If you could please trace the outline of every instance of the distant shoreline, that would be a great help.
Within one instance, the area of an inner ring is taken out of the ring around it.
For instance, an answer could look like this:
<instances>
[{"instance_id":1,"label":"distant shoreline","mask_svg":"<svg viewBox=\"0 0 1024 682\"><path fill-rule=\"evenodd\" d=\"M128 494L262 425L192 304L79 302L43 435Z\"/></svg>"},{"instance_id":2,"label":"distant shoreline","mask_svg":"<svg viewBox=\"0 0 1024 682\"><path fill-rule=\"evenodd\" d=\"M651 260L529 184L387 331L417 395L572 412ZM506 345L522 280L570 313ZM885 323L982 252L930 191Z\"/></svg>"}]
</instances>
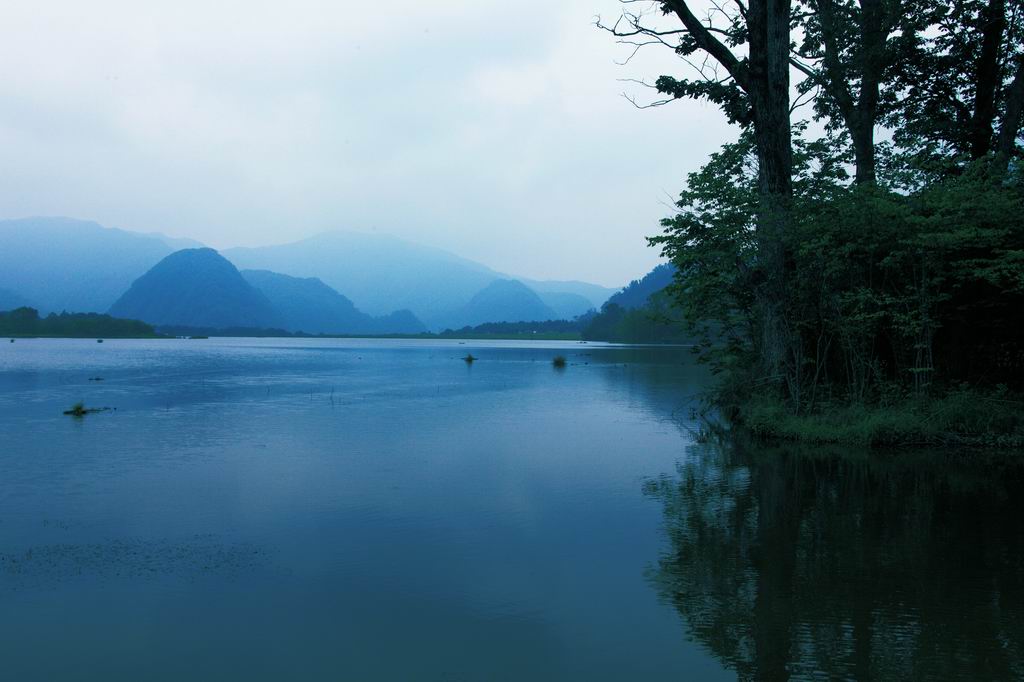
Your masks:
<instances>
[{"instance_id":1,"label":"distant shoreline","mask_svg":"<svg viewBox=\"0 0 1024 682\"><path fill-rule=\"evenodd\" d=\"M42 335L17 335L7 334L0 336L0 343L3 339L24 340L143 340L192 340L199 341L213 338L222 339L284 339L307 340L330 339L395 340L436 340L459 341L559 341L598 345L638 347L679 348L690 348L694 344L676 343L649 343L606 341L554 335L516 336L486 335L440 335L436 334L400 335L225 335L214 334L201 336L177 336L165 335L143 336L64 336Z\"/></svg>"},{"instance_id":2,"label":"distant shoreline","mask_svg":"<svg viewBox=\"0 0 1024 682\"><path fill-rule=\"evenodd\" d=\"M144 336L140 335L125 336L113 335L65 335L13 334L1 334L0 339L26 340L41 339L94 340L144 340L171 339L176 337L158 335L148 335Z\"/></svg>"},{"instance_id":3,"label":"distant shoreline","mask_svg":"<svg viewBox=\"0 0 1024 682\"><path fill-rule=\"evenodd\" d=\"M435 332L391 333L310 333L271 327L204 327L181 325L154 325L134 319L112 317L108 314L88 313L51 313L43 318L35 308L22 307L8 312L0 312L0 338L19 339L45 338L88 339L198 339L215 337L224 338L376 339L433 339L538 341L596 341L651 345L678 345L681 340L675 334L667 336L647 334L636 330L632 333L622 334L611 325L601 325L604 333L595 333L589 326L585 328L582 320L558 320L485 323L476 327L466 327ZM600 314L616 313L617 308Z\"/></svg>"},{"instance_id":4,"label":"distant shoreline","mask_svg":"<svg viewBox=\"0 0 1024 682\"><path fill-rule=\"evenodd\" d=\"M453 334L437 333L394 334L317 334L295 333L244 333L204 331L196 334L168 334L165 338L195 338L199 337L218 338L283 338L306 339L465 339L494 340L553 340L576 341L583 340L579 334L563 334L549 333L527 334Z\"/></svg>"}]
</instances>

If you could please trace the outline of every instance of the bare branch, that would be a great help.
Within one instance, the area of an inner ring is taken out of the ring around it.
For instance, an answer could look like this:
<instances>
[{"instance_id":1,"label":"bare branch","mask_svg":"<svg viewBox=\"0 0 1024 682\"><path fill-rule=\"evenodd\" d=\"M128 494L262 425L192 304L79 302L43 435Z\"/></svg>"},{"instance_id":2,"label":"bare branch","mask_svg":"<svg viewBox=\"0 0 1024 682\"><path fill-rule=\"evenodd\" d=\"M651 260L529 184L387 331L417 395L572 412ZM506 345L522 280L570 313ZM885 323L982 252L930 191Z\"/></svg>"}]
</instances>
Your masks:
<instances>
[{"instance_id":1,"label":"bare branch","mask_svg":"<svg viewBox=\"0 0 1024 682\"><path fill-rule=\"evenodd\" d=\"M633 105L636 109L648 109L663 106L674 101L672 98L667 99L657 100L646 104L639 104L634 97L626 93L622 93L622 96Z\"/></svg>"},{"instance_id":2,"label":"bare branch","mask_svg":"<svg viewBox=\"0 0 1024 682\"><path fill-rule=\"evenodd\" d=\"M789 61L791 65L810 79L815 82L820 82L821 74L810 67L804 64L792 56Z\"/></svg>"},{"instance_id":3,"label":"bare branch","mask_svg":"<svg viewBox=\"0 0 1024 682\"><path fill-rule=\"evenodd\" d=\"M743 90L749 89L749 81L745 65L735 56L729 48L715 37L708 29L691 11L685 0L665 0L664 4L674 11L701 49L707 52L726 68Z\"/></svg>"}]
</instances>

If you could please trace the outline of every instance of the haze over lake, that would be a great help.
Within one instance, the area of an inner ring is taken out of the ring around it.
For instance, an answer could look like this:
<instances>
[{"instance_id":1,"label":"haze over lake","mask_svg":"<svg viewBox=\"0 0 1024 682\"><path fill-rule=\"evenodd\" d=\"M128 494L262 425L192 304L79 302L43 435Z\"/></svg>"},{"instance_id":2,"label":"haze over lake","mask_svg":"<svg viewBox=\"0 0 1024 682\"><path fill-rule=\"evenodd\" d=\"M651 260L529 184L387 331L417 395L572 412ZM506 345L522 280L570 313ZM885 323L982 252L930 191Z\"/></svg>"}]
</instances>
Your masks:
<instances>
[{"instance_id":1,"label":"haze over lake","mask_svg":"<svg viewBox=\"0 0 1024 682\"><path fill-rule=\"evenodd\" d=\"M788 450L750 451L695 442L697 394L708 380L685 347L621 347L579 343L257 339L163 340L20 340L0 346L0 653L6 680L414 679L418 680L707 679L832 676L1010 679L1024 675L1024 550L1018 469L981 470L964 462L942 468L881 456L826 460ZM115 409L77 419L61 413L77 400ZM551 365L556 354L567 358L564 370Z\"/></svg>"}]
</instances>

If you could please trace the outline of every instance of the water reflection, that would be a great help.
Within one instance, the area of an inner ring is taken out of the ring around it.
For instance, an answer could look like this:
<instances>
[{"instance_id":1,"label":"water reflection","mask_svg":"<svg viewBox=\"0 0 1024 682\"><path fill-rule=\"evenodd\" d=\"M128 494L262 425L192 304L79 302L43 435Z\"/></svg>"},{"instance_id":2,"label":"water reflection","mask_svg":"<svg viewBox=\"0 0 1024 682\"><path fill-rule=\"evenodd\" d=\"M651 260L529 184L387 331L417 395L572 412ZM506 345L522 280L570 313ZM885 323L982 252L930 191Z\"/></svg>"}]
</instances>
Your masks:
<instances>
[{"instance_id":1,"label":"water reflection","mask_svg":"<svg viewBox=\"0 0 1024 682\"><path fill-rule=\"evenodd\" d=\"M689 634L744 679L798 679L822 676L864 679L1024 679L1024 534L1021 529L1021 469L943 460L932 454L852 458L850 453L773 451L700 445L674 475L647 482L646 493L662 502L669 548L648 575L661 597L679 611Z\"/></svg>"},{"instance_id":2,"label":"water reflection","mask_svg":"<svg viewBox=\"0 0 1024 682\"><path fill-rule=\"evenodd\" d=\"M834 454L705 449L686 452L706 377L684 349L601 348L590 345L277 340L141 341L103 344L38 340L0 359L0 649L6 680L101 679L201 679L434 679L625 680L835 677L1000 679L1022 675L1022 564L1020 471L941 463L928 456L853 461ZM61 411L81 400L120 409L73 423ZM551 368L557 354L567 357L565 372ZM471 370L458 358L479 356ZM636 483L648 477L647 498Z\"/></svg>"}]
</instances>

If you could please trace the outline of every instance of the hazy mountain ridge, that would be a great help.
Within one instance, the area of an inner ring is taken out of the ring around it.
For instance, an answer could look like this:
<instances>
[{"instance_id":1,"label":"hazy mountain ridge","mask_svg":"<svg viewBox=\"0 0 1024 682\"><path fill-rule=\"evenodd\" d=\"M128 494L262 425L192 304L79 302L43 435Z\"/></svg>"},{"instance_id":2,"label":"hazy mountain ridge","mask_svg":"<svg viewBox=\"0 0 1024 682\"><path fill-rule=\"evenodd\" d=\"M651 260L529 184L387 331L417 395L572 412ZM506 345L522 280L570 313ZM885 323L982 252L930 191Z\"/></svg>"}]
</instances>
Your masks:
<instances>
[{"instance_id":1,"label":"hazy mountain ridge","mask_svg":"<svg viewBox=\"0 0 1024 682\"><path fill-rule=\"evenodd\" d=\"M537 295L542 305L533 307L535 314L571 319L599 306L613 290L583 282L516 279L445 250L421 245L388 235L335 231L280 246L227 249L222 255L240 269L264 270L299 278L315 278L375 322L360 318L359 330L332 330L336 333L369 333L409 332L423 328L438 330L461 317L474 323L517 321L524 310L514 298L493 297L489 313L462 314L476 296L497 280L518 280ZM10 308L28 304L44 312L106 312L140 278L163 259L182 248L205 248L192 240L104 227L94 222L55 217L42 217L0 221L0 289L6 289ZM301 319L301 326L326 330L313 316ZM346 319L357 320L341 307L334 311ZM332 298L322 292L325 306Z\"/></svg>"},{"instance_id":2,"label":"hazy mountain ridge","mask_svg":"<svg viewBox=\"0 0 1024 682\"><path fill-rule=\"evenodd\" d=\"M491 322L545 321L559 318L558 314L549 306L545 304L538 294L518 280L499 279L492 282L474 295L469 302L444 321L443 327L454 329Z\"/></svg>"},{"instance_id":3,"label":"hazy mountain ridge","mask_svg":"<svg viewBox=\"0 0 1024 682\"><path fill-rule=\"evenodd\" d=\"M372 315L387 314L397 309L409 309L428 324L434 319L468 302L475 293L497 278L497 274L485 267L441 250L417 245L393 237L344 232L330 232L289 244L268 247L227 249L223 254L242 269L264 269L299 277L317 277L336 290L342 292L360 309Z\"/></svg>"},{"instance_id":4,"label":"hazy mountain ridge","mask_svg":"<svg viewBox=\"0 0 1024 682\"><path fill-rule=\"evenodd\" d=\"M596 308L590 300L581 295L567 292L538 292L534 291L544 304L553 310L558 319L572 319Z\"/></svg>"},{"instance_id":5,"label":"hazy mountain ridge","mask_svg":"<svg viewBox=\"0 0 1024 682\"><path fill-rule=\"evenodd\" d=\"M111 307L108 313L117 317L141 320L154 325L176 325L200 327L256 327L265 328L282 327L283 321L266 296L250 285L232 264L211 248L181 250L169 255L133 283L129 289Z\"/></svg>"},{"instance_id":6,"label":"hazy mountain ridge","mask_svg":"<svg viewBox=\"0 0 1024 682\"><path fill-rule=\"evenodd\" d=\"M402 309L383 316L373 318L373 325L368 333L379 334L395 334L420 333L428 331L424 323L420 320L408 309Z\"/></svg>"},{"instance_id":7,"label":"hazy mountain ridge","mask_svg":"<svg viewBox=\"0 0 1024 682\"><path fill-rule=\"evenodd\" d=\"M0 221L0 287L14 291L43 312L104 312L128 289L131 283L174 250L160 238L101 226L95 222L56 217L34 217L21 219Z\"/></svg>"},{"instance_id":8,"label":"hazy mountain ridge","mask_svg":"<svg viewBox=\"0 0 1024 682\"><path fill-rule=\"evenodd\" d=\"M245 270L240 273L248 283L263 293L281 316L286 331L316 334L363 334L416 333L425 331L425 327L410 311L396 311L387 316L376 318L362 312L346 297L316 278L298 278L264 270Z\"/></svg>"},{"instance_id":9,"label":"hazy mountain ridge","mask_svg":"<svg viewBox=\"0 0 1024 682\"><path fill-rule=\"evenodd\" d=\"M263 294L281 317L283 328L289 331L302 331L310 333L338 333L342 328L361 331L370 325L372 318L357 310L349 300L316 278L298 278L263 270L243 270L240 274L252 286Z\"/></svg>"},{"instance_id":10,"label":"hazy mountain ridge","mask_svg":"<svg viewBox=\"0 0 1024 682\"><path fill-rule=\"evenodd\" d=\"M0 311L8 311L23 307L32 307L32 304L24 297L18 293L9 289L0 288Z\"/></svg>"},{"instance_id":11,"label":"hazy mountain ridge","mask_svg":"<svg viewBox=\"0 0 1024 682\"><path fill-rule=\"evenodd\" d=\"M640 279L631 281L628 285L613 295L607 300L606 305L614 304L626 309L634 309L646 307L650 302L650 297L660 292L666 287L672 283L677 269L672 264L664 263L657 266Z\"/></svg>"},{"instance_id":12,"label":"hazy mountain ridge","mask_svg":"<svg viewBox=\"0 0 1024 682\"><path fill-rule=\"evenodd\" d=\"M147 233L137 233L146 237L150 237L158 240L164 243L173 251L195 248L206 248L206 245L194 239L178 237L172 237L159 232L151 232Z\"/></svg>"},{"instance_id":13,"label":"hazy mountain ridge","mask_svg":"<svg viewBox=\"0 0 1024 682\"><path fill-rule=\"evenodd\" d=\"M573 294L589 302L589 308L598 308L612 295L616 293L617 289L575 280L535 280L527 278L515 278L522 282L535 291L544 298L546 294Z\"/></svg>"},{"instance_id":14,"label":"hazy mountain ridge","mask_svg":"<svg viewBox=\"0 0 1024 682\"><path fill-rule=\"evenodd\" d=\"M409 309L429 327L437 329L454 319L472 299L494 281L514 278L444 250L420 245L392 236L354 232L334 231L279 246L226 249L223 254L242 269L264 269L299 277L317 277L333 288L344 293L358 308L372 314L381 314L397 308ZM614 290L583 282L518 280L534 291L558 317L574 317L600 305ZM508 320L514 311L495 310L490 322Z\"/></svg>"}]
</instances>

